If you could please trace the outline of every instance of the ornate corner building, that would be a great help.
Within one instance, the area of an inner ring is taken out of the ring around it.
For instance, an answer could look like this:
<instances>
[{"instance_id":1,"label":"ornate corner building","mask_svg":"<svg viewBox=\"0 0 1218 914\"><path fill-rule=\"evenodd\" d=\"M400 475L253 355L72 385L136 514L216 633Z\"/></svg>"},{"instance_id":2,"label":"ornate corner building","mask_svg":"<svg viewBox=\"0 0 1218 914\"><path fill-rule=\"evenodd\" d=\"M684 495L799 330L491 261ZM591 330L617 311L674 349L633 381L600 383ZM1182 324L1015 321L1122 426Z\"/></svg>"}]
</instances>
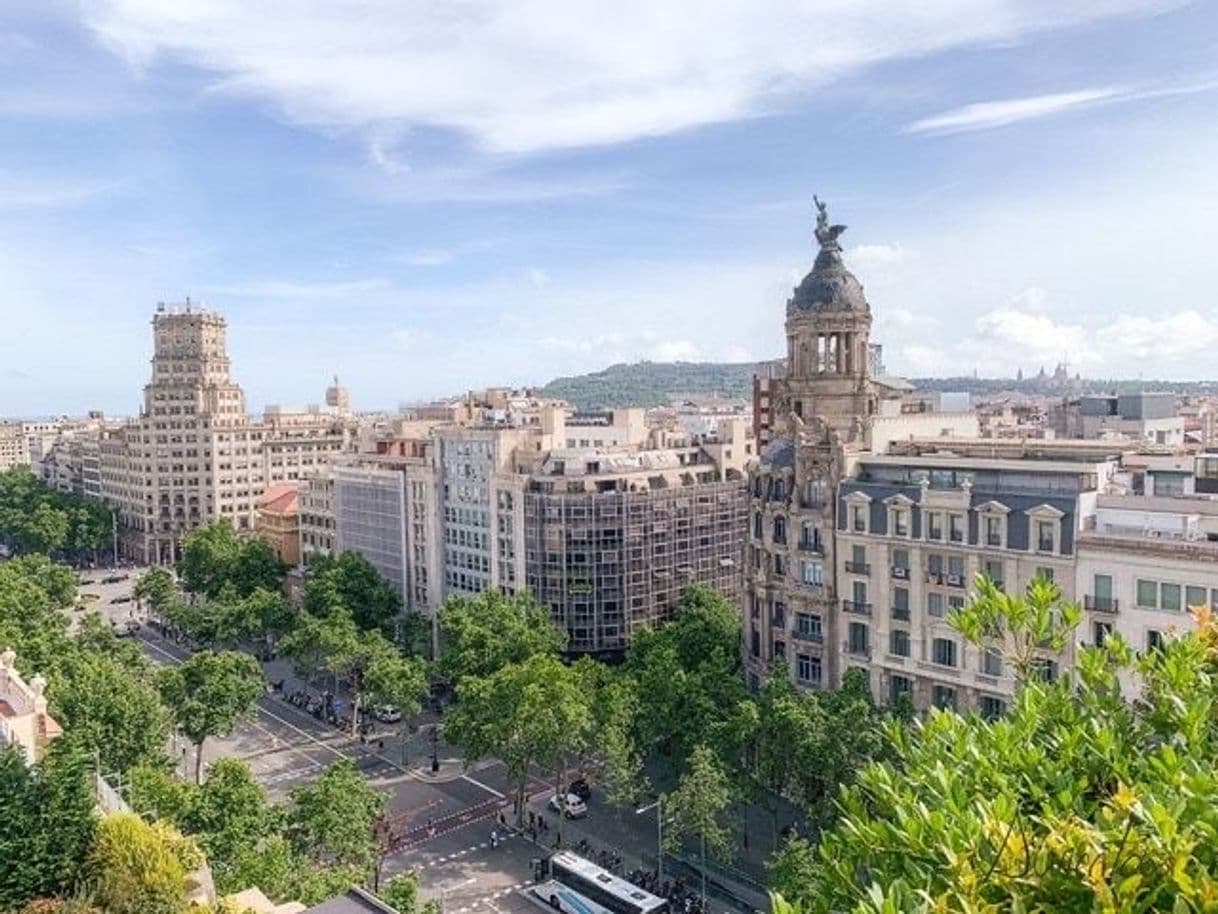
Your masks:
<instances>
[{"instance_id":1,"label":"ornate corner building","mask_svg":"<svg viewBox=\"0 0 1218 914\"><path fill-rule=\"evenodd\" d=\"M840 635L834 542L836 492L855 454L865 449L869 420L877 410L878 391L869 373L871 313L860 282L845 268L838 239L846 226L829 224L824 206L819 201L816 234L820 249L812 269L794 291L786 306L787 367L784 377L770 379L771 439L750 473L751 527L745 558L745 595L744 653L750 684L755 686L767 675L772 661L787 661L792 677L803 686L816 687L837 682L841 674L833 646ZM787 650L790 642L798 642L798 651Z\"/></svg>"}]
</instances>

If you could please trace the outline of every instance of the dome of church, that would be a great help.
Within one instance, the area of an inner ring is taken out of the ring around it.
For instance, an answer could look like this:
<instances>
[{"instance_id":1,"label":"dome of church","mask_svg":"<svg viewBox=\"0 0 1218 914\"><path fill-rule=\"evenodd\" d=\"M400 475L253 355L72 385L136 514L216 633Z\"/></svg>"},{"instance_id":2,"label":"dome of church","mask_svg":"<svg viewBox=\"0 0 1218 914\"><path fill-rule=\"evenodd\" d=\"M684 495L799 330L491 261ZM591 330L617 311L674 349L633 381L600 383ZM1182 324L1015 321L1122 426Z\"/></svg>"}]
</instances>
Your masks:
<instances>
[{"instance_id":1,"label":"dome of church","mask_svg":"<svg viewBox=\"0 0 1218 914\"><path fill-rule=\"evenodd\" d=\"M854 312L869 315L870 311L861 284L845 266L837 239L847 228L843 225L829 225L823 206L818 202L818 219L815 235L821 247L812 269L795 290L787 305L788 317L800 313Z\"/></svg>"}]
</instances>

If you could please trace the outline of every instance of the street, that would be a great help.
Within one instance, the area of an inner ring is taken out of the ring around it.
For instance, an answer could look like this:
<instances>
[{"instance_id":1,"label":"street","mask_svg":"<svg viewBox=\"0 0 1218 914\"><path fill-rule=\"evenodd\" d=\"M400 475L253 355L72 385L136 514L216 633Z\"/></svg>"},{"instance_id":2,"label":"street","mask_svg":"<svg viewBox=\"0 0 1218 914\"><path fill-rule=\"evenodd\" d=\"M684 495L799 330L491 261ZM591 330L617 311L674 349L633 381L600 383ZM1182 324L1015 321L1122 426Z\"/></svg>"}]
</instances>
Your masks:
<instances>
[{"instance_id":1,"label":"street","mask_svg":"<svg viewBox=\"0 0 1218 914\"><path fill-rule=\"evenodd\" d=\"M393 847L384 864L382 879L403 871L418 871L423 896L441 900L446 914L483 910L512 914L536 911L535 903L520 892L533 882L533 860L547 856L559 840L568 848L582 839L588 842L592 859L601 851L621 857L623 871L655 868L656 853L655 815L613 809L594 791L585 819L560 823L555 812L546 805L553 792L552 774L537 770L529 780L529 809L535 817L544 817L551 828L533 840L499 825L500 812L511 822L511 785L505 765L493 759L467 765L459 752L435 735L437 716L429 711L394 724L377 723L373 732L360 740L285 700L294 690L306 687L283 659L263 664L267 682L284 682L282 690L260 696L254 716L242 722L226 737L209 739L203 747L204 769L217 758L241 758L272 797L284 798L294 787L314 780L330 763L349 758L373 787L385 794ZM140 570L135 568L124 581L102 585L97 579L112 574L93 572L81 591L99 596L89 606L113 624L140 617L134 602L110 602L129 594ZM187 648L161 636L152 625L143 624L134 637L151 660L160 665L179 664L191 654ZM172 749L183 777L193 775L194 749L176 736ZM739 910L739 903L711 900L711 911ZM490 845L492 829L500 838L497 848ZM761 901L749 894L749 903L761 908Z\"/></svg>"}]
</instances>

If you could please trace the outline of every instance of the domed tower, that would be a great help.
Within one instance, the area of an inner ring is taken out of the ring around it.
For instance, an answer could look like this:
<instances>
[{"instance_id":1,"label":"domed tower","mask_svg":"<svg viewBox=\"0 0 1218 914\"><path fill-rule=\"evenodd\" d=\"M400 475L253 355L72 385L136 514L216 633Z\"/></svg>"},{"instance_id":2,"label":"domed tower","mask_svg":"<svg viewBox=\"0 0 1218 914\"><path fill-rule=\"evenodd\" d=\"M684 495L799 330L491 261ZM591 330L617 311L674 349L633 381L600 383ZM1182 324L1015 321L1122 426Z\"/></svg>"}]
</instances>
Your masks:
<instances>
[{"instance_id":1,"label":"domed tower","mask_svg":"<svg viewBox=\"0 0 1218 914\"><path fill-rule=\"evenodd\" d=\"M350 414L351 409L349 392L340 383L338 377L334 376L333 385L327 388L325 395L325 399L327 406L334 410L337 415L346 416Z\"/></svg>"},{"instance_id":2,"label":"domed tower","mask_svg":"<svg viewBox=\"0 0 1218 914\"><path fill-rule=\"evenodd\" d=\"M867 370L871 314L861 283L844 266L838 239L847 226L830 225L825 204L814 197L817 209L815 236L821 248L812 269L795 290L786 307L786 332L788 346L785 407L794 415L807 421L815 416L831 428L849 428L875 414L876 398Z\"/></svg>"}]
</instances>

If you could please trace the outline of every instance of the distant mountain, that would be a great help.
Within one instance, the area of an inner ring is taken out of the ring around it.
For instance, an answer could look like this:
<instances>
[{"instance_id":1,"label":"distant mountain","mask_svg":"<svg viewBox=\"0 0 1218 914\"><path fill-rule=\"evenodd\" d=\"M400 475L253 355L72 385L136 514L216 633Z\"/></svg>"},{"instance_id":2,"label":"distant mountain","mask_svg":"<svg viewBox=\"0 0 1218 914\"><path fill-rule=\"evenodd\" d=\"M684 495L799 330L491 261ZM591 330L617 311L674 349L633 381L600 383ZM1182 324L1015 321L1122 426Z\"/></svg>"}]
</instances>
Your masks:
<instances>
[{"instance_id":1,"label":"distant mountain","mask_svg":"<svg viewBox=\"0 0 1218 914\"><path fill-rule=\"evenodd\" d=\"M554 379L541 390L542 394L567 400L578 409L590 410L632 405L659 406L680 394L721 395L731 397L751 397L753 374L765 371L776 362L717 363L711 362L644 362L615 364L599 372ZM1105 392L1170 391L1182 394L1218 392L1218 383L1210 381L1181 382L1177 381L1077 379L1055 380L1052 376L1019 379L965 377L943 378L913 378L908 380L918 389L991 394L1005 391L1033 394L1064 395L1070 393Z\"/></svg>"},{"instance_id":2,"label":"distant mountain","mask_svg":"<svg viewBox=\"0 0 1218 914\"><path fill-rule=\"evenodd\" d=\"M753 375L773 363L644 362L613 365L601 371L577 376L557 378L541 389L544 395L566 399L578 409L586 410L635 405L656 406L667 404L672 396L683 394L718 394L730 397L751 397Z\"/></svg>"}]
</instances>

